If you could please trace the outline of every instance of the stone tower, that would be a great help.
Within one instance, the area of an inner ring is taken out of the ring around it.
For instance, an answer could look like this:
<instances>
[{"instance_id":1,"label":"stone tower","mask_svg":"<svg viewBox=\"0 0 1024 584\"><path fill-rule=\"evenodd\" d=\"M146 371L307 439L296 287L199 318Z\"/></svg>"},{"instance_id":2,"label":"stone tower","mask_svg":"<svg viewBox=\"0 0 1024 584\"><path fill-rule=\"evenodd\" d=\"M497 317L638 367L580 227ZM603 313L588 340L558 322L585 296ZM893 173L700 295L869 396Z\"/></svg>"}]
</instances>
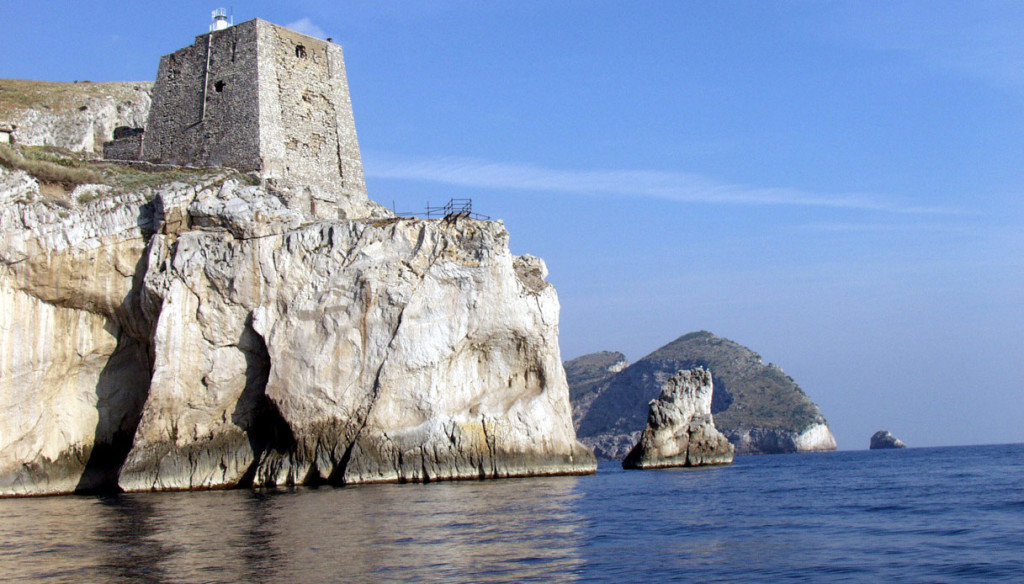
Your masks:
<instances>
[{"instance_id":1,"label":"stone tower","mask_svg":"<svg viewBox=\"0 0 1024 584\"><path fill-rule=\"evenodd\" d=\"M341 47L255 18L231 27L197 36L194 44L161 58L149 118L142 141L140 158L157 163L193 166L225 166L258 173L263 177L281 185L286 190L300 184L311 193L307 198L338 201L340 197L366 199L366 190Z\"/></svg>"}]
</instances>

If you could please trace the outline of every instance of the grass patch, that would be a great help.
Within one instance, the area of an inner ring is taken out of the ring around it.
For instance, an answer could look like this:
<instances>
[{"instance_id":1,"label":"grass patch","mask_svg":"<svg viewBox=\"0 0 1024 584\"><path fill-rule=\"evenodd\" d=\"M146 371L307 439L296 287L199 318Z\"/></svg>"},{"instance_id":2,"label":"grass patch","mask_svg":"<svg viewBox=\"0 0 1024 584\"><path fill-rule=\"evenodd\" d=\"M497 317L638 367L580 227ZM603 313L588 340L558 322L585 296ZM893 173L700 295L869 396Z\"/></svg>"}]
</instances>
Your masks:
<instances>
[{"instance_id":1,"label":"grass patch","mask_svg":"<svg viewBox=\"0 0 1024 584\"><path fill-rule=\"evenodd\" d=\"M42 183L53 185L59 185L67 189L72 189L76 186L86 184L102 184L102 178L100 174L75 161L56 156L48 152L38 155L32 151L28 157L12 147L0 145L0 165L13 170L22 170Z\"/></svg>"},{"instance_id":2,"label":"grass patch","mask_svg":"<svg viewBox=\"0 0 1024 584\"><path fill-rule=\"evenodd\" d=\"M152 82L114 82L92 83L87 81L71 83L13 79L0 79L0 114L9 114L28 109L58 113L75 109L79 109L87 104L90 98L112 98L116 100L128 99L137 91L147 89L152 86Z\"/></svg>"},{"instance_id":3,"label":"grass patch","mask_svg":"<svg viewBox=\"0 0 1024 584\"><path fill-rule=\"evenodd\" d=\"M188 184L221 183L230 179L238 180L241 185L255 186L261 183L260 178L252 173L245 173L232 169L219 167L215 168L171 167L141 164L95 163L90 165L103 175L103 183L113 187L113 194L121 194L156 189L175 182Z\"/></svg>"},{"instance_id":4,"label":"grass patch","mask_svg":"<svg viewBox=\"0 0 1024 584\"><path fill-rule=\"evenodd\" d=\"M66 206L69 202L68 195L77 186L88 184L106 185L112 187L107 196L152 190L177 182L191 184L221 183L230 179L238 180L241 185L255 186L260 184L260 178L254 173L246 173L226 168L202 168L159 166L142 163L134 164L125 164L91 161L84 154L47 146L13 146L0 145L0 165L9 169L25 171L40 183L40 194L49 201ZM90 202L104 195L97 193L86 193L77 201L82 204Z\"/></svg>"},{"instance_id":5,"label":"grass patch","mask_svg":"<svg viewBox=\"0 0 1024 584\"><path fill-rule=\"evenodd\" d=\"M195 183L214 176L216 171L208 169L176 168L148 168L110 163L99 163L94 165L103 175L104 183L114 187L115 193L123 193L136 192L153 189L176 182Z\"/></svg>"}]
</instances>

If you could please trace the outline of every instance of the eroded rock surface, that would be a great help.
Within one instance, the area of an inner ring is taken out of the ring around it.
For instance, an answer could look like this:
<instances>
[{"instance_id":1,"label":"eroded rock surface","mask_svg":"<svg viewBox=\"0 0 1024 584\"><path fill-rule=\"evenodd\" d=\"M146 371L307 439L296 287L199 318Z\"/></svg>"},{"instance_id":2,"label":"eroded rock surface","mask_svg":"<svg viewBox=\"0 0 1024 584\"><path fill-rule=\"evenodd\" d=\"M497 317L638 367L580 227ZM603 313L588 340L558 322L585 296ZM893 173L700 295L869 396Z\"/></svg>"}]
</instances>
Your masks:
<instances>
[{"instance_id":1,"label":"eroded rock surface","mask_svg":"<svg viewBox=\"0 0 1024 584\"><path fill-rule=\"evenodd\" d=\"M152 192L88 197L89 202L56 204L37 197L39 187L23 173L0 170L0 456L0 495L60 493L101 489L149 490L495 477L594 472L594 455L576 440L557 342L558 300L540 259L508 253L508 234L500 222L403 219L385 216L378 207L362 219L325 221L290 207L277 193L215 176L198 184L175 183Z\"/></svg>"},{"instance_id":2,"label":"eroded rock surface","mask_svg":"<svg viewBox=\"0 0 1024 584\"><path fill-rule=\"evenodd\" d=\"M734 447L723 434L715 428L711 410L713 387L711 371L701 368L691 370L681 370L665 382L658 398L650 402L647 424L639 441L624 459L622 466L628 469L645 469L690 466L699 466L730 463L733 459Z\"/></svg>"},{"instance_id":3,"label":"eroded rock surface","mask_svg":"<svg viewBox=\"0 0 1024 584\"><path fill-rule=\"evenodd\" d=\"M14 126L14 140L21 145L53 146L78 152L101 153L104 141L112 140L116 127L141 128L145 126L151 105L152 82L69 83L0 79L0 126ZM30 108L22 103L32 103Z\"/></svg>"},{"instance_id":4,"label":"eroded rock surface","mask_svg":"<svg viewBox=\"0 0 1024 584\"><path fill-rule=\"evenodd\" d=\"M907 446L904 442L894 436L888 430L880 430L871 436L870 441L869 449L873 450L878 449L897 449L906 448Z\"/></svg>"}]
</instances>

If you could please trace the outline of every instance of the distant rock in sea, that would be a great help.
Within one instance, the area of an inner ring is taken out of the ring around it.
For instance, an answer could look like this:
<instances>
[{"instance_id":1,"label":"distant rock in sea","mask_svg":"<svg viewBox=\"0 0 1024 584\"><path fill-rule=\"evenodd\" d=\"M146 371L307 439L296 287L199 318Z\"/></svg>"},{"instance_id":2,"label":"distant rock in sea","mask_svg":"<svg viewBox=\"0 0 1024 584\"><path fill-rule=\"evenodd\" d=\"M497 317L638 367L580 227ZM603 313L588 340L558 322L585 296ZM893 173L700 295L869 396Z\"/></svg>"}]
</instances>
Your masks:
<instances>
[{"instance_id":1,"label":"distant rock in sea","mask_svg":"<svg viewBox=\"0 0 1024 584\"><path fill-rule=\"evenodd\" d=\"M627 367L623 354L607 352L586 355L565 363L578 437L603 460L621 460L639 440L645 424L649 401L657 397L663 383L678 371L702 367L710 370L715 378L711 407L717 427L735 447L735 454L760 454L836 450L836 442L819 408L781 368L773 364L765 364L757 353L739 344L706 331L684 335Z\"/></svg>"},{"instance_id":2,"label":"distant rock in sea","mask_svg":"<svg viewBox=\"0 0 1024 584\"><path fill-rule=\"evenodd\" d=\"M873 450L878 449L895 449L906 448L907 446L904 442L894 436L888 430L880 430L871 436L869 449Z\"/></svg>"},{"instance_id":3,"label":"distant rock in sea","mask_svg":"<svg viewBox=\"0 0 1024 584\"><path fill-rule=\"evenodd\" d=\"M699 466L731 463L734 455L734 447L723 434L715 428L711 410L713 387L711 371L701 368L678 372L663 385L658 399L650 401L647 425L639 441L622 462L623 469L647 469L686 466Z\"/></svg>"}]
</instances>

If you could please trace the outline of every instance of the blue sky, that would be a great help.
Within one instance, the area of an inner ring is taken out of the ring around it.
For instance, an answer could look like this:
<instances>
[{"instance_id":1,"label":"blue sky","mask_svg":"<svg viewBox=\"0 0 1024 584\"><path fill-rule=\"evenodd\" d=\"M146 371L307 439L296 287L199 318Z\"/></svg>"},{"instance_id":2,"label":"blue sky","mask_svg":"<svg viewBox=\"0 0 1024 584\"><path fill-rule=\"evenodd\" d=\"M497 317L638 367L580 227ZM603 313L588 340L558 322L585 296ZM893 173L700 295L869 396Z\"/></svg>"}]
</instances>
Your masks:
<instances>
[{"instance_id":1,"label":"blue sky","mask_svg":"<svg viewBox=\"0 0 1024 584\"><path fill-rule=\"evenodd\" d=\"M544 257L562 304L560 347L566 360L596 350L619 350L634 360L687 332L703 328L749 346L785 369L822 408L843 449L865 448L872 432L885 427L913 446L1024 442L1024 115L1024 4L1009 2L473 2L454 0L423 2L238 2L232 6L236 23L256 16L342 43L371 198L404 212L457 197L472 197L475 210L505 220L514 252ZM66 81L152 80L160 56L187 44L207 29L212 3L41 2L0 4L0 76Z\"/></svg>"}]
</instances>

